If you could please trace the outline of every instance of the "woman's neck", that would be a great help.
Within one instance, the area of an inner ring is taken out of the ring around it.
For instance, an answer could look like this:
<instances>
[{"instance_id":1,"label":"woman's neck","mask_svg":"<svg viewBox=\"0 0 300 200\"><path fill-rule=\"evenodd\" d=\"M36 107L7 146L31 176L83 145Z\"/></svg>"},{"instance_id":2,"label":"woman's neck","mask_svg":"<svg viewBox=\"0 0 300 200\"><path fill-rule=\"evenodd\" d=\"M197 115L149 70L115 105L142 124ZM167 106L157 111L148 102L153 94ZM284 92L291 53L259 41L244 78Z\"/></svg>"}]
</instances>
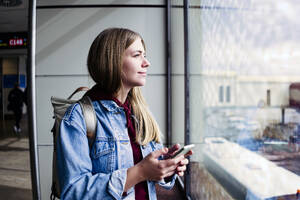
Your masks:
<instances>
[{"instance_id":1,"label":"woman's neck","mask_svg":"<svg viewBox=\"0 0 300 200\"><path fill-rule=\"evenodd\" d=\"M118 92L115 97L116 98L123 104L124 104L127 98L128 94L130 90L129 90L122 88L118 91Z\"/></svg>"}]
</instances>

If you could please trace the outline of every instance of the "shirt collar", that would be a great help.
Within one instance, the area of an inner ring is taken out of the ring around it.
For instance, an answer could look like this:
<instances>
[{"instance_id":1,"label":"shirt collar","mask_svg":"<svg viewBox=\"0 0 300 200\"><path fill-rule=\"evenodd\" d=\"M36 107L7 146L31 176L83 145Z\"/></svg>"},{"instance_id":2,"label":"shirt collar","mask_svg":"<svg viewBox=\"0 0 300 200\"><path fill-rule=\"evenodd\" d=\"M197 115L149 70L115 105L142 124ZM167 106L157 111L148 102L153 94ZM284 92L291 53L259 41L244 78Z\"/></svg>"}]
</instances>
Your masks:
<instances>
[{"instance_id":1,"label":"shirt collar","mask_svg":"<svg viewBox=\"0 0 300 200\"><path fill-rule=\"evenodd\" d=\"M118 99L114 97L110 94L103 92L97 84L96 84L84 95L86 95L90 97L92 101L100 100L101 104L108 110L110 111L114 111L120 107L121 107L127 112L131 113L131 107L128 97L125 101L123 105Z\"/></svg>"}]
</instances>

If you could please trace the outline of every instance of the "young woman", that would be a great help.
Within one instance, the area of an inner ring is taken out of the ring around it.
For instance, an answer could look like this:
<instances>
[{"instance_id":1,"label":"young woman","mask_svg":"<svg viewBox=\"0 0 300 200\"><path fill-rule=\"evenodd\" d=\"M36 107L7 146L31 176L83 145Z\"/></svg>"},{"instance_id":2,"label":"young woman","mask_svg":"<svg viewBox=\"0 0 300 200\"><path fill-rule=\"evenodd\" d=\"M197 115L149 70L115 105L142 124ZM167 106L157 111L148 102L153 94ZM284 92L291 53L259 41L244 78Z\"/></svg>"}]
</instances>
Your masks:
<instances>
[{"instance_id":1,"label":"young woman","mask_svg":"<svg viewBox=\"0 0 300 200\"><path fill-rule=\"evenodd\" d=\"M85 94L90 97L93 103L97 118L97 127L95 140L90 148L86 133L86 127L80 106L76 103L68 109L61 123L60 134L57 144L57 158L61 189L61 199L81 200L86 199L102 200L109 199L147 199L156 200L155 182L166 188L172 188L177 175L182 176L189 161L184 157L193 154L190 152L186 155L171 159L170 156L180 148L178 144L169 149L162 146L160 138L160 131L146 104L139 87L146 84L147 70L150 64L146 57L144 41L139 34L130 30L121 28L111 28L105 30L98 35L90 47L87 62L89 74L97 84Z\"/></svg>"}]
</instances>

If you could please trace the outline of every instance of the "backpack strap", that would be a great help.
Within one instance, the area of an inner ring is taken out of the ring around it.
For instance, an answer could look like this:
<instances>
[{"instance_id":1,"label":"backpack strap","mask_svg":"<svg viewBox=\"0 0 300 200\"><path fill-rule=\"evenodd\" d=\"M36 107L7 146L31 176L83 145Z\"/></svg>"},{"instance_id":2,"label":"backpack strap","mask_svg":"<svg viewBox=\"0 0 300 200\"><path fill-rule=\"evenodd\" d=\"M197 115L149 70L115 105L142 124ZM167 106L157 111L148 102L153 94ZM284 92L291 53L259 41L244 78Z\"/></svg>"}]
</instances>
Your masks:
<instances>
[{"instance_id":1,"label":"backpack strap","mask_svg":"<svg viewBox=\"0 0 300 200\"><path fill-rule=\"evenodd\" d=\"M90 89L87 87L80 87L76 89L68 98L69 101L76 93L83 91L87 91Z\"/></svg>"},{"instance_id":2,"label":"backpack strap","mask_svg":"<svg viewBox=\"0 0 300 200\"><path fill-rule=\"evenodd\" d=\"M90 147L91 147L95 139L95 134L96 130L97 122L96 114L91 100L88 96L84 96L77 102L80 104L85 120L87 132L87 136L90 140Z\"/></svg>"}]
</instances>

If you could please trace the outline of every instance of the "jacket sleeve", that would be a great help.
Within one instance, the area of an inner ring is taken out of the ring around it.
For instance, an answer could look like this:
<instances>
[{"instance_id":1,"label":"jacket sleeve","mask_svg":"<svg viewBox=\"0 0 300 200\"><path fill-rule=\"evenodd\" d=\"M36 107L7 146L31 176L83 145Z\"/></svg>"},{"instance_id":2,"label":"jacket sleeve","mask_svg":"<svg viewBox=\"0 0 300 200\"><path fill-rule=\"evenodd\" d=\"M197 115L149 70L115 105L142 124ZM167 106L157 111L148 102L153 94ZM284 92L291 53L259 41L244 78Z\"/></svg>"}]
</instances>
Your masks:
<instances>
[{"instance_id":1,"label":"jacket sleeve","mask_svg":"<svg viewBox=\"0 0 300 200\"><path fill-rule=\"evenodd\" d=\"M90 155L90 151L88 141L86 134L86 129L80 106L76 104L68 109L60 125L60 133L57 142L57 163L59 178L61 193L61 199L83 200L88 199L122 199L122 196L127 176L127 169L122 169L114 171L111 173L92 173L92 163Z\"/></svg>"}]
</instances>

